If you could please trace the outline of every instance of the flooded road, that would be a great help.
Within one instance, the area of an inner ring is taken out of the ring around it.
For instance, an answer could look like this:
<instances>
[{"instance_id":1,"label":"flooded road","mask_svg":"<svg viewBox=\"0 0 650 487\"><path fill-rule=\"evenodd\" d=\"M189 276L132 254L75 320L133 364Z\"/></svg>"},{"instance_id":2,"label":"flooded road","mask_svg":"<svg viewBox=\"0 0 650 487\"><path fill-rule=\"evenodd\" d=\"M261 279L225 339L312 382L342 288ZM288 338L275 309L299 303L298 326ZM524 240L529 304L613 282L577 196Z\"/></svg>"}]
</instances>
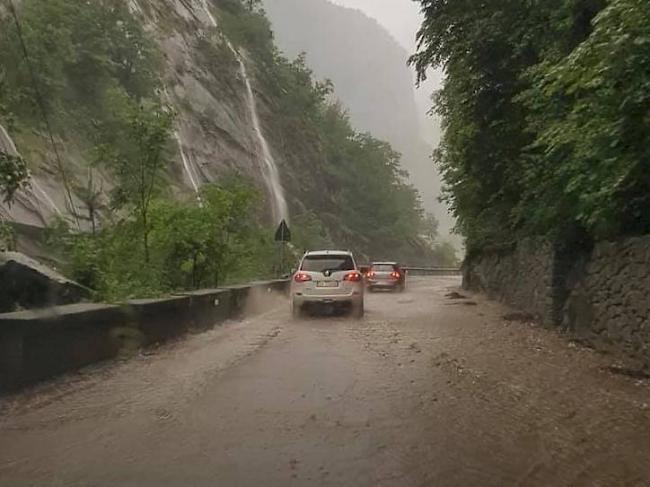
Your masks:
<instances>
[{"instance_id":1,"label":"flooded road","mask_svg":"<svg viewBox=\"0 0 650 487\"><path fill-rule=\"evenodd\" d=\"M288 306L280 297L267 313L171 344L132 359L93 367L0 401L0 486L481 486L650 486L650 385L606 372L614 359L578 347L553 332L503 318L510 311L478 296L457 295L457 278L423 278L412 281L405 294L369 294L367 301L368 315L362 320L322 317L290 322Z\"/></svg>"}]
</instances>

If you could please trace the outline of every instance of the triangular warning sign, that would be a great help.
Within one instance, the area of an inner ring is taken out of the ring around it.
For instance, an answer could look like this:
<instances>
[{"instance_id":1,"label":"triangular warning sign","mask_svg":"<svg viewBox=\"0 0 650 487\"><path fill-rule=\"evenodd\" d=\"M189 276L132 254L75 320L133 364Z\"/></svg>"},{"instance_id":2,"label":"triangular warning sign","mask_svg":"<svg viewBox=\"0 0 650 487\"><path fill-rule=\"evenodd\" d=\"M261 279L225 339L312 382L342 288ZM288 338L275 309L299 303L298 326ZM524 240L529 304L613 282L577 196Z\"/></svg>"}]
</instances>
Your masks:
<instances>
[{"instance_id":1,"label":"triangular warning sign","mask_svg":"<svg viewBox=\"0 0 650 487\"><path fill-rule=\"evenodd\" d=\"M275 235L275 242L291 242L291 232L285 220L283 219L277 229Z\"/></svg>"}]
</instances>

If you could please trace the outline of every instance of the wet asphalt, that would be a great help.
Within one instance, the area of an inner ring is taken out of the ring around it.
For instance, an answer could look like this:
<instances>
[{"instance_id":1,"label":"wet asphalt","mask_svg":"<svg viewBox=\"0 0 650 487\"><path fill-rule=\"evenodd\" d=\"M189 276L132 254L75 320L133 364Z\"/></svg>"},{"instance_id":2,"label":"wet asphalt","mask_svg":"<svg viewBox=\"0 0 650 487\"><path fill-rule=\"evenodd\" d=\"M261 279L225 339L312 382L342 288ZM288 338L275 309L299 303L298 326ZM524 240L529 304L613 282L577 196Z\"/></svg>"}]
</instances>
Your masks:
<instances>
[{"instance_id":1,"label":"wet asphalt","mask_svg":"<svg viewBox=\"0 0 650 487\"><path fill-rule=\"evenodd\" d=\"M616 359L579 346L559 334L528 323L503 319L510 311L500 305L458 290L458 278L413 278L405 294L381 293L367 295L367 316L360 321L344 317L311 317L292 323L286 301L278 296L257 303L255 316L145 352L134 358L94 366L0 400L0 486L551 486L650 486L650 383L607 372Z\"/></svg>"}]
</instances>

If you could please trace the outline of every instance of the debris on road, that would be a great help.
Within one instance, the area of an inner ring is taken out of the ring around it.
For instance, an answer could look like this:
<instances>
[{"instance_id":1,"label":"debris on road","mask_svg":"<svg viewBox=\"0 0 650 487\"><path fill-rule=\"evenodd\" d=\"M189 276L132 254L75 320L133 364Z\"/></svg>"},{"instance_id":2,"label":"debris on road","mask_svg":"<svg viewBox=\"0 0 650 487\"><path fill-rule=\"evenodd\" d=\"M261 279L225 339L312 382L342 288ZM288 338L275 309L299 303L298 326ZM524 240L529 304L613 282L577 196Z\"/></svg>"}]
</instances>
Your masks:
<instances>
[{"instance_id":1,"label":"debris on road","mask_svg":"<svg viewBox=\"0 0 650 487\"><path fill-rule=\"evenodd\" d=\"M502 320L509 322L516 322L527 323L534 322L535 318L532 314L523 312L511 312L513 313L508 313L502 316Z\"/></svg>"},{"instance_id":2,"label":"debris on road","mask_svg":"<svg viewBox=\"0 0 650 487\"><path fill-rule=\"evenodd\" d=\"M464 299L468 299L468 297L459 293L455 291L454 291L445 295L448 299L459 300Z\"/></svg>"}]
</instances>

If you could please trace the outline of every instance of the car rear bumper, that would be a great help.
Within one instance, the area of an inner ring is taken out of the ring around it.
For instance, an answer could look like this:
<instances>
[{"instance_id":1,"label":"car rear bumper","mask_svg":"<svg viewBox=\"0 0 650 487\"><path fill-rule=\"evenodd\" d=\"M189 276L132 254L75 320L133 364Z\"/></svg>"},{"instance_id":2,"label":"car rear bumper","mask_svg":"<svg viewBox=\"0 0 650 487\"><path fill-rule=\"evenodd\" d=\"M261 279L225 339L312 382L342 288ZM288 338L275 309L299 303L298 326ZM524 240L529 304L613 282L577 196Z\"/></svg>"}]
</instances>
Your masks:
<instances>
[{"instance_id":1,"label":"car rear bumper","mask_svg":"<svg viewBox=\"0 0 650 487\"><path fill-rule=\"evenodd\" d=\"M402 285L402 281L396 280L369 280L366 285L371 288L380 288L391 289L400 287Z\"/></svg>"},{"instance_id":2,"label":"car rear bumper","mask_svg":"<svg viewBox=\"0 0 650 487\"><path fill-rule=\"evenodd\" d=\"M363 294L355 292L356 293L341 295L300 295L294 294L292 297L294 306L303 307L313 305L355 305L363 303Z\"/></svg>"}]
</instances>

